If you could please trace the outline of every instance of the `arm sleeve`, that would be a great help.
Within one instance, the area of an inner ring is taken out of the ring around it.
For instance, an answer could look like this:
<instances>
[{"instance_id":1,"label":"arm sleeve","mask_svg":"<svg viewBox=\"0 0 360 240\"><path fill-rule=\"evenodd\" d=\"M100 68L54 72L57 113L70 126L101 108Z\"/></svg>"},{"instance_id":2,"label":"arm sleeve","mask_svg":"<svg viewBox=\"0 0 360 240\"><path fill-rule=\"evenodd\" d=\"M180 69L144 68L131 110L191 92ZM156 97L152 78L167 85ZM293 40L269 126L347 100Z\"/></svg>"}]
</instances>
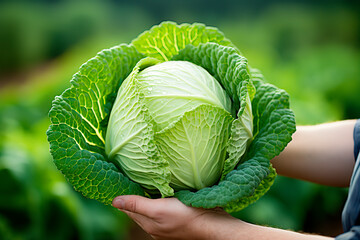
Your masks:
<instances>
[{"instance_id":1,"label":"arm sleeve","mask_svg":"<svg viewBox=\"0 0 360 240\"><path fill-rule=\"evenodd\" d=\"M339 240L360 240L360 217L359 219L360 211L360 153L359 155L360 147L360 119L355 123L353 138L354 136L354 155L356 160L353 173L350 184L349 190L348 197L343 210L342 217L343 228L345 232L334 239Z\"/></svg>"},{"instance_id":2,"label":"arm sleeve","mask_svg":"<svg viewBox=\"0 0 360 240\"><path fill-rule=\"evenodd\" d=\"M347 232L340 235L335 238L335 240L359 240L360 238L360 226L355 226L351 228L350 231Z\"/></svg>"},{"instance_id":3,"label":"arm sleeve","mask_svg":"<svg viewBox=\"0 0 360 240\"><path fill-rule=\"evenodd\" d=\"M354 135L353 133L354 141L354 154L355 160L357 159L360 151L360 119L358 119L355 125L354 130Z\"/></svg>"}]
</instances>

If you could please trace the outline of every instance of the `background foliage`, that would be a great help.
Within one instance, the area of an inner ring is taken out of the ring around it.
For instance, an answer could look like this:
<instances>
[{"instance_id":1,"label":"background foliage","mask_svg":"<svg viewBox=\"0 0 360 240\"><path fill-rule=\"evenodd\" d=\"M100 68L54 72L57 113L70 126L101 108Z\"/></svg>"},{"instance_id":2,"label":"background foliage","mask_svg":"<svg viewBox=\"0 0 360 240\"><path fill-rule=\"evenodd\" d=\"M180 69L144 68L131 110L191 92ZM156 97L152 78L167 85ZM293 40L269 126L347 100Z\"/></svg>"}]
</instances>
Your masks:
<instances>
[{"instance_id":1,"label":"background foliage","mask_svg":"<svg viewBox=\"0 0 360 240\"><path fill-rule=\"evenodd\" d=\"M164 20L172 20L178 22L200 22L217 27L225 33L249 60L250 65L261 70L269 82L288 91L298 124L313 124L349 118L358 118L360 111L359 91L360 87L360 18L358 1L268 1L262 0L252 1L222 0L175 1L155 0L122 1L108 0L104 1L18 0L0 0L0 200L0 239L140 239L126 216L113 209L84 198L72 189L53 165L48 149L45 132L49 124L48 113L52 99L70 85L69 81L81 64L101 50L125 42L129 42L144 30ZM256 203L234 215L251 222L289 229L336 235L341 232L340 215L347 194L346 189L341 189L321 186L282 177L278 177L270 191Z\"/></svg>"}]
</instances>

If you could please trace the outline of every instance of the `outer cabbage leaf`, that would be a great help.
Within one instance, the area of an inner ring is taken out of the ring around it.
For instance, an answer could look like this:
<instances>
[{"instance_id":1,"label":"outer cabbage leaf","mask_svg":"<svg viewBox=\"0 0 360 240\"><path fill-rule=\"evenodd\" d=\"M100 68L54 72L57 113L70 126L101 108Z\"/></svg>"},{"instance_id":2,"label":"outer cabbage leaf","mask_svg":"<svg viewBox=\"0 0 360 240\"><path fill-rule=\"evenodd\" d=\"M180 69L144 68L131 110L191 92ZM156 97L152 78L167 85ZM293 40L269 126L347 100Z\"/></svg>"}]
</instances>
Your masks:
<instances>
[{"instance_id":1,"label":"outer cabbage leaf","mask_svg":"<svg viewBox=\"0 0 360 240\"><path fill-rule=\"evenodd\" d=\"M267 192L273 183L277 174L276 173L275 169L271 166L269 166L269 173L266 178L263 179L260 184L255 190L252 194L247 197L244 197L233 202L228 203L224 208L226 212L236 212L246 207L250 204L256 201Z\"/></svg>"},{"instance_id":2,"label":"outer cabbage leaf","mask_svg":"<svg viewBox=\"0 0 360 240\"><path fill-rule=\"evenodd\" d=\"M190 24L184 24L178 25L174 22L166 21L157 26L152 27L150 30L144 32L131 42L141 54L142 53L149 57L157 58L163 61L168 61L182 49L190 44L196 46L201 43L214 42L224 46L230 46L235 47L229 40L224 37L223 33L216 28L208 27L203 24L198 23Z\"/></svg>"},{"instance_id":3,"label":"outer cabbage leaf","mask_svg":"<svg viewBox=\"0 0 360 240\"><path fill-rule=\"evenodd\" d=\"M290 140L293 132L295 132L295 120L293 112L289 109L289 95L283 90L279 89L273 85L264 83L263 75L256 69L250 69L251 78L257 90L257 93L252 103L254 108L257 109L257 114L254 113L254 133L255 137L254 146L251 146L245 159L260 159L262 157L270 160L280 153ZM276 176L276 171L270 164L268 167L270 173L262 181L253 194L249 196L230 203L225 208L226 211L231 212L239 211L248 205L256 201L269 190ZM270 118L273 120L273 130L268 131L269 125L265 121ZM273 148L273 146L277 146L279 148ZM257 152L260 148L262 152ZM265 159L260 161L266 161Z\"/></svg>"},{"instance_id":4,"label":"outer cabbage leaf","mask_svg":"<svg viewBox=\"0 0 360 240\"><path fill-rule=\"evenodd\" d=\"M145 195L139 184L133 182L119 172L115 166L107 161L104 149L104 137L109 114L114 98L114 94L123 80L127 77L135 65L143 56L133 46L121 45L110 49L101 51L97 56L91 59L81 67L79 72L74 75L71 82L72 86L54 100L49 114L51 123L47 133L51 153L55 164L77 191L81 192L86 197L98 200L106 204L110 204L113 198L118 195L130 194Z\"/></svg>"},{"instance_id":5,"label":"outer cabbage leaf","mask_svg":"<svg viewBox=\"0 0 360 240\"><path fill-rule=\"evenodd\" d=\"M274 172L270 165L270 160L282 151L287 144L291 140L291 136L295 129L295 125L293 113L288 109L289 105L289 98L285 91L277 89L275 86L263 83L259 72L251 70L251 77L254 82L256 90L252 103L252 112L254 116L254 138L250 145L248 150L241 163L232 171L223 178L218 184L208 188L204 188L196 192L186 191L179 191L175 195L185 204L197 207L213 208L219 206L225 207L228 211L237 211L241 209L257 199L268 190L274 179L274 175L269 172ZM250 76L247 72L247 67L241 67L241 58L236 51L230 48L211 43L207 43L197 47L189 46L179 53L175 58L192 62L201 65L217 78L227 91L231 93L234 102L238 97L240 105L238 116L244 112L246 107L246 98L251 96L255 92L252 86L249 82Z\"/></svg>"},{"instance_id":6,"label":"outer cabbage leaf","mask_svg":"<svg viewBox=\"0 0 360 240\"><path fill-rule=\"evenodd\" d=\"M227 150L229 157L225 162L221 177L222 181L228 173L235 168L235 167L240 161L251 142L253 137L253 121L252 106L249 93L245 93L246 95L246 103L245 108L243 112L239 112L238 117L232 124L231 133L231 137L228 143Z\"/></svg>"}]
</instances>

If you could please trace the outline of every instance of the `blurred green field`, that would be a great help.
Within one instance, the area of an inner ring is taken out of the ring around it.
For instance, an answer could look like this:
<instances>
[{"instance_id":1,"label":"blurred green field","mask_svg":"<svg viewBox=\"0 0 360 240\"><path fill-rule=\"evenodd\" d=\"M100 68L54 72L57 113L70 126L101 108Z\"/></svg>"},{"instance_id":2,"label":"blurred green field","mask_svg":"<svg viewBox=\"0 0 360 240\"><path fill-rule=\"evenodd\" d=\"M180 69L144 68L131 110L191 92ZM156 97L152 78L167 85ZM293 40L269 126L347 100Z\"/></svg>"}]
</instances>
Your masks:
<instances>
[{"instance_id":1,"label":"blurred green field","mask_svg":"<svg viewBox=\"0 0 360 240\"><path fill-rule=\"evenodd\" d=\"M129 42L141 32L164 20L172 20L178 22L199 22L218 27L226 34L248 59L251 66L260 69L268 81L287 91L291 97L291 106L295 113L297 124L313 124L351 118L359 118L360 114L360 3L350 1L320 1L315 3L311 1L237 1L233 0L213 1L182 1L176 3L162 0L146 1L0 1L0 172L0 239L140 239L128 218L114 209L85 198L73 190L53 165L45 133L49 125L48 113L53 98L69 86L71 77L82 64L102 49L111 47L120 43ZM256 203L234 215L250 222L289 229L335 235L341 232L340 214L347 194L347 189L325 187L279 176L270 191Z\"/></svg>"}]
</instances>

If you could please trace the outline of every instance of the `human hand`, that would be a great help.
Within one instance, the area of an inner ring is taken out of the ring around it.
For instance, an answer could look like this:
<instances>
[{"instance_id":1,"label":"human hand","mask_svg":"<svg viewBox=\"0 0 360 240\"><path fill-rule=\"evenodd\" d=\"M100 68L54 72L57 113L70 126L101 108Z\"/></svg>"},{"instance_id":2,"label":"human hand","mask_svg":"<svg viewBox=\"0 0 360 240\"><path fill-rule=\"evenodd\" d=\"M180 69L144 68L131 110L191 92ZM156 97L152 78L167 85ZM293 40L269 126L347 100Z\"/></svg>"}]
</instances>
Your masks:
<instances>
[{"instance_id":1,"label":"human hand","mask_svg":"<svg viewBox=\"0 0 360 240\"><path fill-rule=\"evenodd\" d=\"M227 231L222 231L221 227L232 227L233 224L239 221L221 209L205 209L189 207L185 205L175 198L149 199L144 197L132 195L127 195L125 196L118 196L113 201L113 206L124 212L131 218L141 227L155 239L161 240L162 239L223 239L224 236L220 237L219 234L230 233Z\"/></svg>"}]
</instances>

